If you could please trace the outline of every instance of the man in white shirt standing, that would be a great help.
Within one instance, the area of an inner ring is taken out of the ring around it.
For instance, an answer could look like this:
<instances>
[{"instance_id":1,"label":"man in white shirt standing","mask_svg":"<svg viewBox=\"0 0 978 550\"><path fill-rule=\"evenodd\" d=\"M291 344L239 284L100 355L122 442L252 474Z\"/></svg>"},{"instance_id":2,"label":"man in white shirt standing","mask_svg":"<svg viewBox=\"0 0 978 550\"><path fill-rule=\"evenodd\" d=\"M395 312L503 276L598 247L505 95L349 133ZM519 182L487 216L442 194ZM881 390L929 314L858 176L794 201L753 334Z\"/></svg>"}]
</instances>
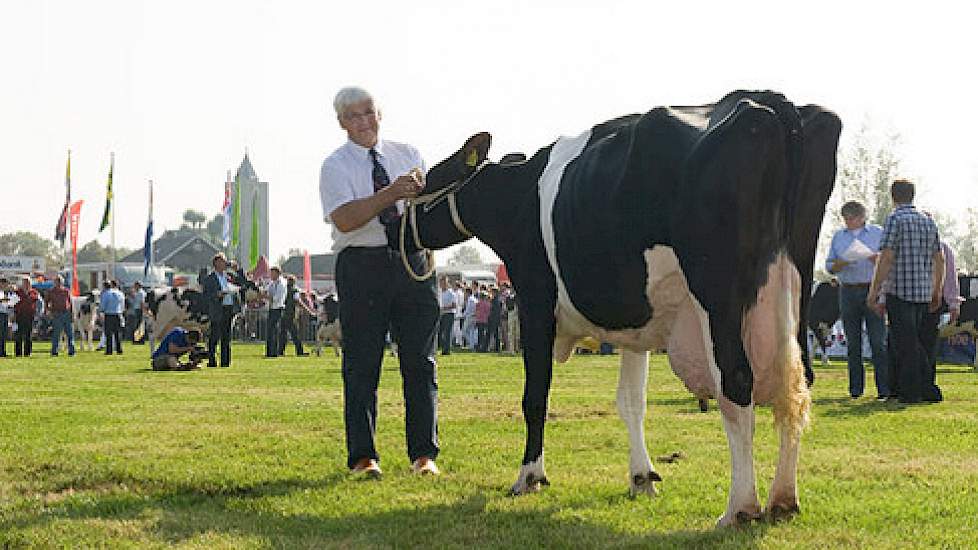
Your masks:
<instances>
[{"instance_id":1,"label":"man in white shirt standing","mask_svg":"<svg viewBox=\"0 0 978 550\"><path fill-rule=\"evenodd\" d=\"M266 358L278 357L283 347L279 341L280 325L285 305L287 290L285 282L281 278L281 269L277 266L273 266L270 270L271 281L266 290L266 295L269 301L269 312L266 330Z\"/></svg>"},{"instance_id":2,"label":"man in white shirt standing","mask_svg":"<svg viewBox=\"0 0 978 550\"><path fill-rule=\"evenodd\" d=\"M349 87L339 90L333 104L340 125L347 133L348 141L323 161L320 177L320 192L325 221L332 225L333 252L337 254L336 283L341 300L339 316L343 327L343 357L344 409L349 468L355 473L377 478L381 473L373 437L377 421L377 391L387 330L396 335L405 402L407 449L414 473L438 474L434 460L438 456L436 363L434 357L439 307L433 278L417 283L406 274L400 255L389 247L385 227L398 221L404 199L416 196L423 188L424 161L418 151L410 145L384 140L379 137L380 112L370 94L362 88ZM419 274L427 269L427 260L420 251L405 258Z\"/></svg>"},{"instance_id":3,"label":"man in white shirt standing","mask_svg":"<svg viewBox=\"0 0 978 550\"><path fill-rule=\"evenodd\" d=\"M439 338L442 351L442 355L449 355L451 351L453 327L455 318L456 300L455 294L448 284L447 277L442 276L439 280L439 303L441 312L441 316L439 320Z\"/></svg>"}]
</instances>

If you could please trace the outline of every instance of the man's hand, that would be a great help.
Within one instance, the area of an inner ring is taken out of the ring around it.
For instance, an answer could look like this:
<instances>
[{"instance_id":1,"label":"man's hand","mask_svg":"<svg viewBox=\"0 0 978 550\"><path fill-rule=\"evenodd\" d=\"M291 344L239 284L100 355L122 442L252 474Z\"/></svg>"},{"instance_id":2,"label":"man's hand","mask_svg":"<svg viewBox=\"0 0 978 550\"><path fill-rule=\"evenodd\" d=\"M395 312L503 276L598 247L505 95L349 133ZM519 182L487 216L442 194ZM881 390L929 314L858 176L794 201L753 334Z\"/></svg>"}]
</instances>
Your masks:
<instances>
[{"instance_id":1,"label":"man's hand","mask_svg":"<svg viewBox=\"0 0 978 550\"><path fill-rule=\"evenodd\" d=\"M418 176L418 172L413 171L406 174L402 175L395 179L385 190L390 196L394 197L391 202L402 199L416 197L424 187L424 183Z\"/></svg>"},{"instance_id":2,"label":"man's hand","mask_svg":"<svg viewBox=\"0 0 978 550\"><path fill-rule=\"evenodd\" d=\"M853 262L851 262L840 259L834 259L830 267L830 271L835 274L848 266Z\"/></svg>"},{"instance_id":3,"label":"man's hand","mask_svg":"<svg viewBox=\"0 0 978 550\"><path fill-rule=\"evenodd\" d=\"M867 298L866 303L866 307L873 312L878 316L882 318L885 313L885 304L880 302L874 298L875 293L871 293Z\"/></svg>"}]
</instances>

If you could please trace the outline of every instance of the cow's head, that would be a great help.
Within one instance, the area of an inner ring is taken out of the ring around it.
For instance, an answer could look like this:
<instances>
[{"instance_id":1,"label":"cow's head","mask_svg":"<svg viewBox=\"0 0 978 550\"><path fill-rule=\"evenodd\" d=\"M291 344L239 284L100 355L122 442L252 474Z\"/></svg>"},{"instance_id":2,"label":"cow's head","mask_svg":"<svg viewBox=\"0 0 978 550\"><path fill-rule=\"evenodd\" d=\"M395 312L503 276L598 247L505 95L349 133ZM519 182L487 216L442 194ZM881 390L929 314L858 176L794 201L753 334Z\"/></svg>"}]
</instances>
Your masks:
<instances>
[{"instance_id":1,"label":"cow's head","mask_svg":"<svg viewBox=\"0 0 978 550\"><path fill-rule=\"evenodd\" d=\"M491 138L488 132L480 132L469 138L459 150L449 157L430 168L425 178L426 184L422 194L415 200L414 219L405 229L405 245L408 250L415 250L417 240L428 249L440 249L466 240L472 236L465 227L464 216L460 216L461 207L457 206L467 198L474 196L480 180L480 172L486 167ZM387 225L388 240L392 247L399 248L401 226L400 221ZM419 239L413 238L416 225Z\"/></svg>"}]
</instances>

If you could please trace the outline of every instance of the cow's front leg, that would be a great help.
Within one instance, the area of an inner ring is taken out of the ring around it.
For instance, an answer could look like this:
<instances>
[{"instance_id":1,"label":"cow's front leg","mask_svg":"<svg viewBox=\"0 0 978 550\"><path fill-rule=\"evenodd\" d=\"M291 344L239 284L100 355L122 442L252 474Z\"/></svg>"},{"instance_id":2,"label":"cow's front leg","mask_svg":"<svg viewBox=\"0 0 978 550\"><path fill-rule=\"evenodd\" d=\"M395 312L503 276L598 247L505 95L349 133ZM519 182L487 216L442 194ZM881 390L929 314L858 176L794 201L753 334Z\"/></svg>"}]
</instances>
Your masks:
<instances>
[{"instance_id":1,"label":"cow's front leg","mask_svg":"<svg viewBox=\"0 0 978 550\"><path fill-rule=\"evenodd\" d=\"M648 372L648 352L635 352L623 350L621 358L620 378L617 393L617 406L620 416L626 425L629 435L630 456L629 463L629 494L633 497L640 494L655 496L657 492L654 483L662 479L653 469L645 442L644 421L645 416Z\"/></svg>"},{"instance_id":2,"label":"cow's front leg","mask_svg":"<svg viewBox=\"0 0 978 550\"><path fill-rule=\"evenodd\" d=\"M731 460L731 484L726 512L716 523L721 527L747 523L761 517L761 510L757 495L752 451L755 419L753 404L741 406L729 400L721 394L718 401L730 450Z\"/></svg>"},{"instance_id":3,"label":"cow's front leg","mask_svg":"<svg viewBox=\"0 0 978 550\"><path fill-rule=\"evenodd\" d=\"M553 358L554 324L552 312L549 319L535 319L529 312L521 322L524 326L523 333L525 381L522 408L527 430L525 452L517 479L510 491L513 496L538 491L543 485L550 485L544 467L544 432L548 403L548 397L552 376Z\"/></svg>"}]
</instances>

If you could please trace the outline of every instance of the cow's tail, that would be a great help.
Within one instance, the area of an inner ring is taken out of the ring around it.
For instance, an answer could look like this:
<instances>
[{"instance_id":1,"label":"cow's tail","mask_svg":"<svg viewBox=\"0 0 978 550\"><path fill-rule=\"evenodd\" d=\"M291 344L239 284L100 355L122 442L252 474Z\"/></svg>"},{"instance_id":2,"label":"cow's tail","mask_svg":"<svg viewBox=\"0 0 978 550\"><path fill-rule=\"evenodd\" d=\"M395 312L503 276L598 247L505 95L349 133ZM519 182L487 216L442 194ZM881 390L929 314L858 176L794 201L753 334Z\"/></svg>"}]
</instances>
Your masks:
<instances>
[{"instance_id":1,"label":"cow's tail","mask_svg":"<svg viewBox=\"0 0 978 550\"><path fill-rule=\"evenodd\" d=\"M808 423L811 403L811 396L805 379L800 347L797 340L799 312L800 275L786 251L778 255L777 275L780 279L777 295L777 314L776 333L777 348L775 359L781 385L774 393L773 406L775 422L779 429L790 431L797 437Z\"/></svg>"}]
</instances>

